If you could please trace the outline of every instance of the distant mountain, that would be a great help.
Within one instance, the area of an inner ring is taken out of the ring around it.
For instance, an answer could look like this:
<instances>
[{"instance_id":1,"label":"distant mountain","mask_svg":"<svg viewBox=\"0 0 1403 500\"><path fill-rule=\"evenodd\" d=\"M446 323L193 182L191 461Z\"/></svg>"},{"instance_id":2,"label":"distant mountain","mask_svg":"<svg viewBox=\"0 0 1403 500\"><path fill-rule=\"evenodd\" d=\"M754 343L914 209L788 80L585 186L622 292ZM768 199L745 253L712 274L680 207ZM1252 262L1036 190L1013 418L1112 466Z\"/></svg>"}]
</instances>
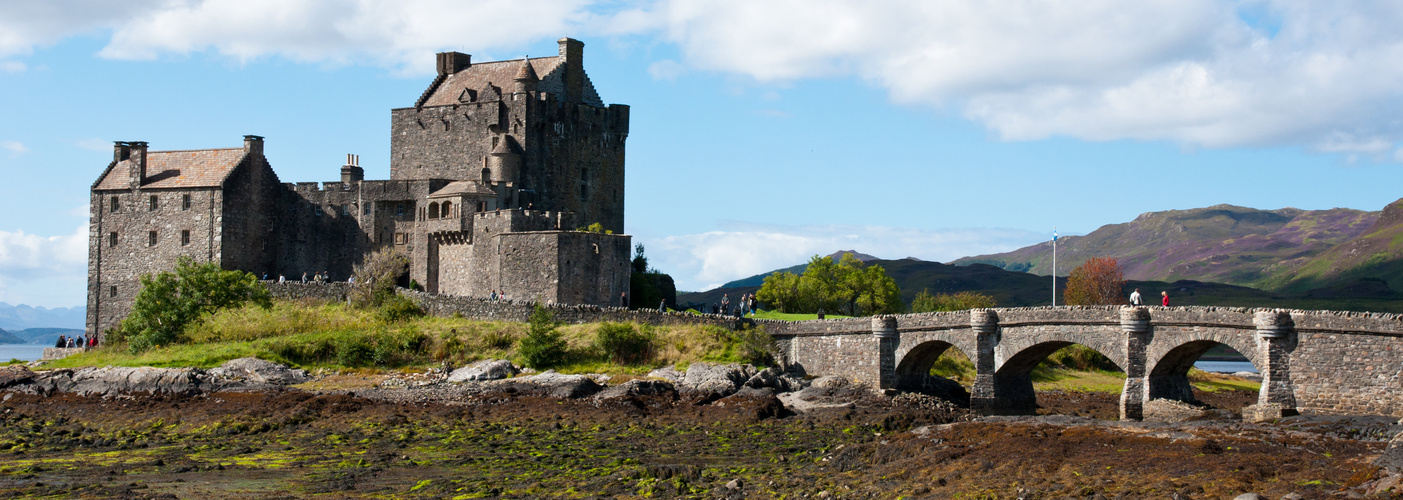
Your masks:
<instances>
[{"instance_id":1,"label":"distant mountain","mask_svg":"<svg viewBox=\"0 0 1403 500\"><path fill-rule=\"evenodd\" d=\"M1403 235L1403 227L1392 221L1382 226L1381 213L1338 208L1314 211L1295 209L1263 210L1227 205L1218 205L1206 208L1145 213L1129 223L1106 225L1086 235L1061 238L1058 242L1058 274L1063 276L1090 257L1117 257L1128 279L1170 282L1184 280L1230 284L1286 292L1301 292L1310 287L1341 286L1340 278L1356 279L1379 267L1354 270L1372 260L1339 261L1349 269L1327 266L1332 251L1369 234L1378 235L1366 246L1380 256L1379 244L1388 246L1394 230ZM1009 252L963 258L952 262L958 265L981 263L997 266L1007 270L1051 275L1051 242L1046 242ZM1397 289L1403 289L1403 280L1388 280ZM1403 266L1398 266L1395 276L1403 279ZM1297 279L1298 274L1313 277L1305 281Z\"/></svg>"},{"instance_id":2,"label":"distant mountain","mask_svg":"<svg viewBox=\"0 0 1403 500\"><path fill-rule=\"evenodd\" d=\"M3 330L0 330L0 344L21 344L26 342L23 339Z\"/></svg>"},{"instance_id":3,"label":"distant mountain","mask_svg":"<svg viewBox=\"0 0 1403 500\"><path fill-rule=\"evenodd\" d=\"M54 308L34 307L26 305L11 305L0 301L0 329L13 331L29 328L84 328L86 323L86 312L85 307Z\"/></svg>"},{"instance_id":4,"label":"distant mountain","mask_svg":"<svg viewBox=\"0 0 1403 500\"><path fill-rule=\"evenodd\" d=\"M23 330L9 333L20 339L21 343L30 344L53 345L59 336L64 336L71 337L84 335L85 331L81 329L49 328L30 328Z\"/></svg>"},{"instance_id":5,"label":"distant mountain","mask_svg":"<svg viewBox=\"0 0 1403 500\"><path fill-rule=\"evenodd\" d=\"M1350 296L1380 292L1380 287L1392 291L1403 291L1403 199L1387 206L1362 234L1291 266L1293 273L1274 276L1269 283L1274 288L1290 292L1304 292L1316 296L1339 294Z\"/></svg>"}]
</instances>

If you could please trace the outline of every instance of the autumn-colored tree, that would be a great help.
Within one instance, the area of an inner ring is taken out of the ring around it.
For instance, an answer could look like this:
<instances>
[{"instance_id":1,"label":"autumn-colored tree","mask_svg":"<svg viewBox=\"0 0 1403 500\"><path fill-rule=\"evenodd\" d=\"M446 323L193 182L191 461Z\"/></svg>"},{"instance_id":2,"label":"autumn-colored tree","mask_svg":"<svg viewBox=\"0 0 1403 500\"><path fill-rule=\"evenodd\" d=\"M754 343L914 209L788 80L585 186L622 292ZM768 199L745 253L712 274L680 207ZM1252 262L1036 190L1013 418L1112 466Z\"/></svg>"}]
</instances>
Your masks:
<instances>
[{"instance_id":1,"label":"autumn-colored tree","mask_svg":"<svg viewBox=\"0 0 1403 500\"><path fill-rule=\"evenodd\" d=\"M1126 303L1122 293L1125 281L1122 270L1115 258L1091 258L1069 274L1063 300L1068 305L1113 305Z\"/></svg>"}]
</instances>

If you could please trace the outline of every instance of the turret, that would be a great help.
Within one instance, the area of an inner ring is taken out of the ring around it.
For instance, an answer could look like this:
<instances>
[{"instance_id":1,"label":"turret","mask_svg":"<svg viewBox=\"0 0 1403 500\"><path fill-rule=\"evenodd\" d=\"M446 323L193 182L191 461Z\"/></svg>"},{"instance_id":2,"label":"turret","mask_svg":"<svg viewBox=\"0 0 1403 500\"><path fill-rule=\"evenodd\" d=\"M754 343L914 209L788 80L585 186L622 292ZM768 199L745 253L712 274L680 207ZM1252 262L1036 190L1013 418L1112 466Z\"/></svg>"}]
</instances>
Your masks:
<instances>
[{"instance_id":1,"label":"turret","mask_svg":"<svg viewBox=\"0 0 1403 500\"><path fill-rule=\"evenodd\" d=\"M523 59L518 71L514 79L514 87L513 91L516 93L526 93L536 91L539 78L528 58Z\"/></svg>"},{"instance_id":2,"label":"turret","mask_svg":"<svg viewBox=\"0 0 1403 500\"><path fill-rule=\"evenodd\" d=\"M490 171L490 181L495 182L509 182L516 183L519 174L521 163L521 156L514 145L515 141L512 136L508 135L502 138L487 158L487 167Z\"/></svg>"}]
</instances>

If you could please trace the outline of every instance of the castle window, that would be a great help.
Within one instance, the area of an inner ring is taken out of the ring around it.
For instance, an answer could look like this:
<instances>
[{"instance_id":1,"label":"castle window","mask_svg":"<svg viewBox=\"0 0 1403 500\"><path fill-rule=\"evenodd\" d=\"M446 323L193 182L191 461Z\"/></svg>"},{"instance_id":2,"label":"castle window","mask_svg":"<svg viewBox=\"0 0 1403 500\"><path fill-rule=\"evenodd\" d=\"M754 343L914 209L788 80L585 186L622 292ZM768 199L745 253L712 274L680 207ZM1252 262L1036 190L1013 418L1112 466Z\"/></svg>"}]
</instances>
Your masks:
<instances>
[{"instance_id":1,"label":"castle window","mask_svg":"<svg viewBox=\"0 0 1403 500\"><path fill-rule=\"evenodd\" d=\"M149 197L149 211L153 211L157 210L158 206L158 200L157 196L153 195Z\"/></svg>"},{"instance_id":2,"label":"castle window","mask_svg":"<svg viewBox=\"0 0 1403 500\"><path fill-rule=\"evenodd\" d=\"M438 203L434 202L429 204L428 211L428 219L437 219L439 216L439 207Z\"/></svg>"},{"instance_id":3,"label":"castle window","mask_svg":"<svg viewBox=\"0 0 1403 500\"><path fill-rule=\"evenodd\" d=\"M367 203L365 207L364 205L363 215L371 215L371 207L369 203Z\"/></svg>"},{"instance_id":4,"label":"castle window","mask_svg":"<svg viewBox=\"0 0 1403 500\"><path fill-rule=\"evenodd\" d=\"M109 287L109 296L112 297L116 297L117 295L117 286L113 285Z\"/></svg>"},{"instance_id":5,"label":"castle window","mask_svg":"<svg viewBox=\"0 0 1403 500\"><path fill-rule=\"evenodd\" d=\"M114 247L117 245L118 237L118 233L114 232L110 232L108 236L109 247Z\"/></svg>"},{"instance_id":6,"label":"castle window","mask_svg":"<svg viewBox=\"0 0 1403 500\"><path fill-rule=\"evenodd\" d=\"M191 197L188 193L182 196L182 210L188 210L192 207Z\"/></svg>"},{"instance_id":7,"label":"castle window","mask_svg":"<svg viewBox=\"0 0 1403 500\"><path fill-rule=\"evenodd\" d=\"M405 213L405 205L402 203L396 205L396 215L399 216L403 216Z\"/></svg>"},{"instance_id":8,"label":"castle window","mask_svg":"<svg viewBox=\"0 0 1403 500\"><path fill-rule=\"evenodd\" d=\"M119 209L119 201L117 196L112 196L110 199L110 212L117 212Z\"/></svg>"},{"instance_id":9,"label":"castle window","mask_svg":"<svg viewBox=\"0 0 1403 500\"><path fill-rule=\"evenodd\" d=\"M190 230L182 230L181 237L181 242L182 246L188 246L190 243Z\"/></svg>"},{"instance_id":10,"label":"castle window","mask_svg":"<svg viewBox=\"0 0 1403 500\"><path fill-rule=\"evenodd\" d=\"M583 200L588 199L588 188L589 176L587 168L582 168L581 171L579 196Z\"/></svg>"},{"instance_id":11,"label":"castle window","mask_svg":"<svg viewBox=\"0 0 1403 500\"><path fill-rule=\"evenodd\" d=\"M444 202L442 206L441 213L441 217L452 217L453 215L452 210L452 206L451 202Z\"/></svg>"},{"instance_id":12,"label":"castle window","mask_svg":"<svg viewBox=\"0 0 1403 500\"><path fill-rule=\"evenodd\" d=\"M320 205L313 205L313 212L315 216L321 216L323 212L323 211Z\"/></svg>"},{"instance_id":13,"label":"castle window","mask_svg":"<svg viewBox=\"0 0 1403 500\"><path fill-rule=\"evenodd\" d=\"M341 207L341 214L344 216L350 216L349 205L346 204L342 204Z\"/></svg>"},{"instance_id":14,"label":"castle window","mask_svg":"<svg viewBox=\"0 0 1403 500\"><path fill-rule=\"evenodd\" d=\"M400 233L395 233L394 240L394 244L399 245L404 245L408 243L408 237L407 233L398 232Z\"/></svg>"},{"instance_id":15,"label":"castle window","mask_svg":"<svg viewBox=\"0 0 1403 500\"><path fill-rule=\"evenodd\" d=\"M148 246L155 246L157 242L157 231L148 231Z\"/></svg>"}]
</instances>

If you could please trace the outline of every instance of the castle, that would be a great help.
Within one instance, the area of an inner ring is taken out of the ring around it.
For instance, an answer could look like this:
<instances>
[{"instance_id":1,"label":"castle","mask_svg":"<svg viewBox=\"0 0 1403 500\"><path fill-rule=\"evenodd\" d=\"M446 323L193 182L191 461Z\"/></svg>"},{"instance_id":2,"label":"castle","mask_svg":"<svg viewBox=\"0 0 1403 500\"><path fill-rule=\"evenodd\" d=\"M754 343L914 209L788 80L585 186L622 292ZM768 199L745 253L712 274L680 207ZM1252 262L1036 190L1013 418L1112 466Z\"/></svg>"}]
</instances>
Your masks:
<instances>
[{"instance_id":1,"label":"castle","mask_svg":"<svg viewBox=\"0 0 1403 500\"><path fill-rule=\"evenodd\" d=\"M281 183L263 153L263 137L247 135L241 148L150 152L147 142L116 142L113 160L91 187L87 331L100 334L117 325L129 312L142 275L170 270L182 255L275 279L301 280L304 273L328 272L333 279L346 280L368 252L387 247L401 249L411 260L409 278L431 293L485 297L497 289L511 297L574 304L617 305L630 286L630 239L624 230L624 162L629 116L628 105L604 105L582 67L583 43L564 37L557 56L474 64L469 55L455 52L437 53L437 76L412 107L391 110L391 180L365 180L357 155L348 155L337 182ZM575 230L598 222L606 233Z\"/></svg>"}]
</instances>

